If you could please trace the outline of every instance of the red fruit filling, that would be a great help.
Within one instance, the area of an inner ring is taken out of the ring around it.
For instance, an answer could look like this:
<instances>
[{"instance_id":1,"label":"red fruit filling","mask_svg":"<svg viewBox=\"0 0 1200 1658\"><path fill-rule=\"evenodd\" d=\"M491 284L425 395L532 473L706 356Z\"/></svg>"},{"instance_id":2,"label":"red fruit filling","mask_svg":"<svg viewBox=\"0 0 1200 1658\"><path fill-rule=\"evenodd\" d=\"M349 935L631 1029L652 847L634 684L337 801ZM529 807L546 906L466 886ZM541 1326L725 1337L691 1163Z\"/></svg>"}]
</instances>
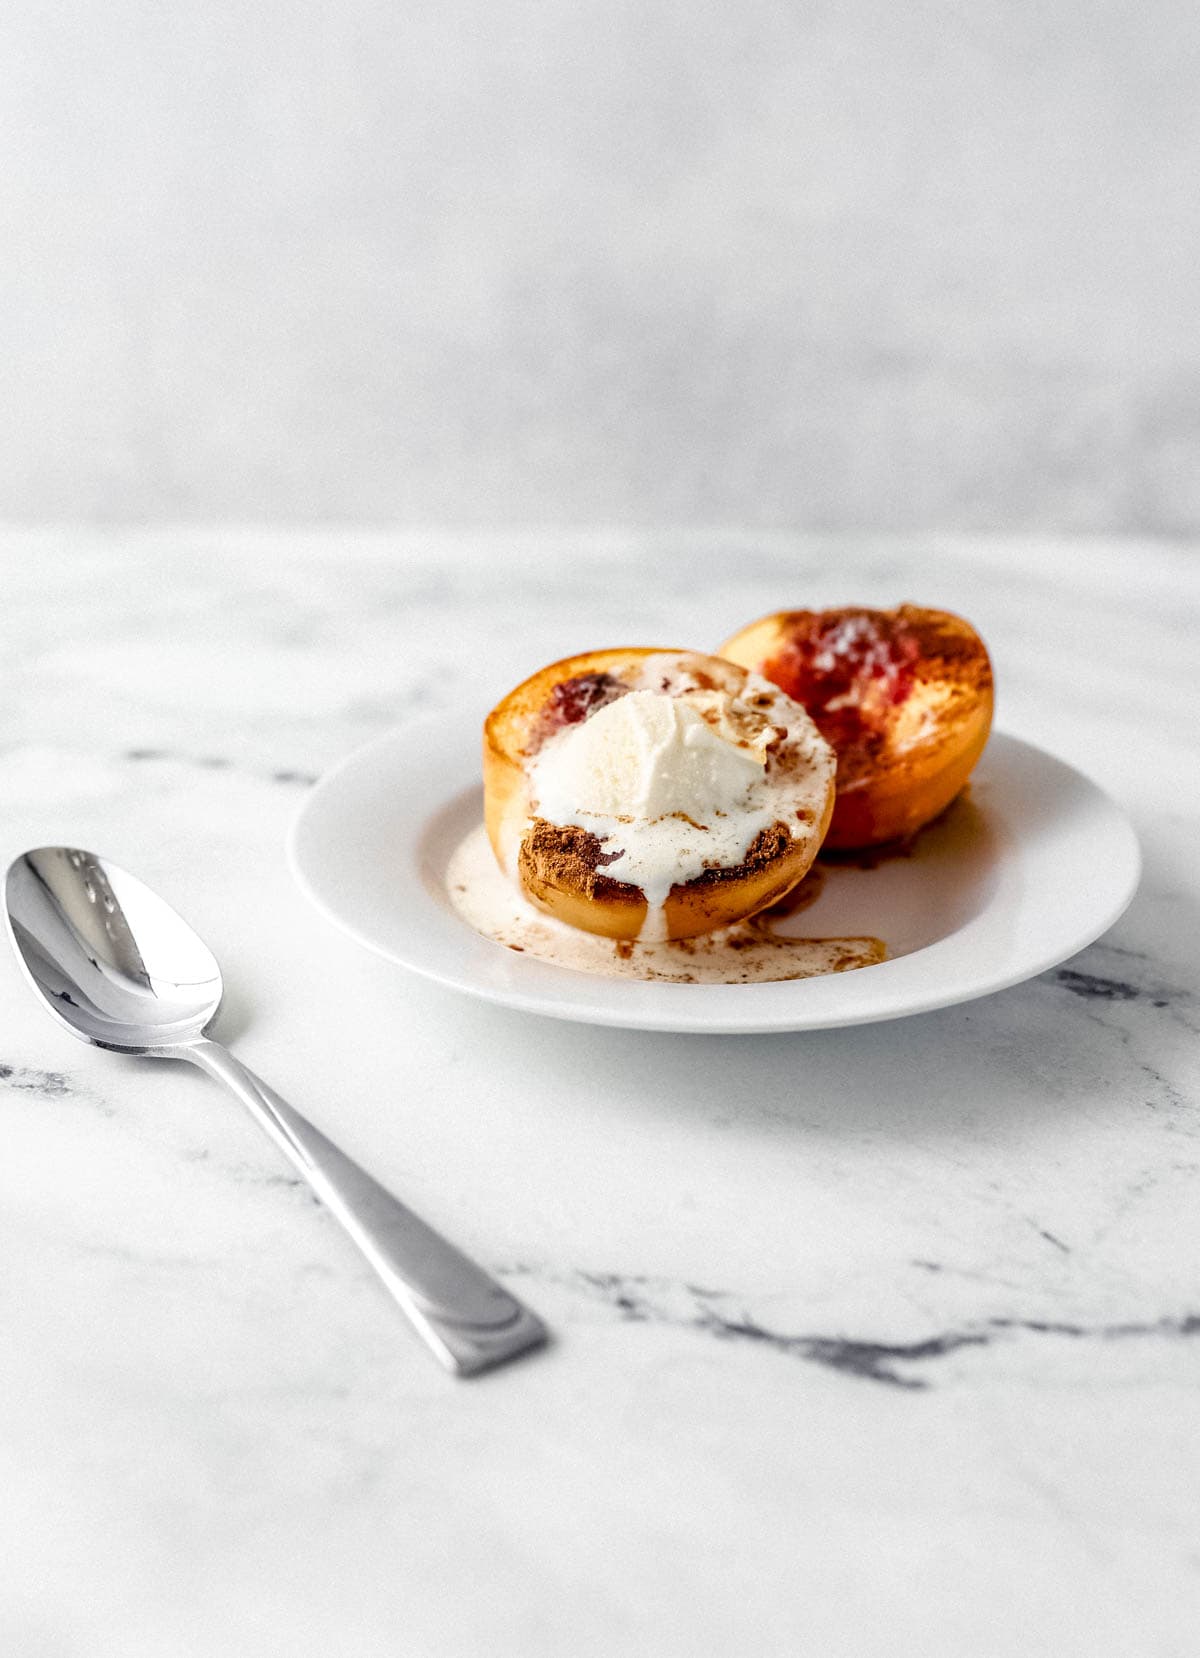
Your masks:
<instances>
[{"instance_id":1,"label":"red fruit filling","mask_svg":"<svg viewBox=\"0 0 1200 1658\"><path fill-rule=\"evenodd\" d=\"M886 612L850 609L797 614L789 618L788 637L777 654L763 665L761 672L806 709L828 742L839 751L869 740L886 728L889 711L906 700L915 682L915 666L921 655L917 637L908 623Z\"/></svg>"},{"instance_id":2,"label":"red fruit filling","mask_svg":"<svg viewBox=\"0 0 1200 1658\"><path fill-rule=\"evenodd\" d=\"M546 707L550 722L556 725L568 725L582 722L603 706L622 694L626 687L611 674L599 672L580 675L555 684Z\"/></svg>"}]
</instances>

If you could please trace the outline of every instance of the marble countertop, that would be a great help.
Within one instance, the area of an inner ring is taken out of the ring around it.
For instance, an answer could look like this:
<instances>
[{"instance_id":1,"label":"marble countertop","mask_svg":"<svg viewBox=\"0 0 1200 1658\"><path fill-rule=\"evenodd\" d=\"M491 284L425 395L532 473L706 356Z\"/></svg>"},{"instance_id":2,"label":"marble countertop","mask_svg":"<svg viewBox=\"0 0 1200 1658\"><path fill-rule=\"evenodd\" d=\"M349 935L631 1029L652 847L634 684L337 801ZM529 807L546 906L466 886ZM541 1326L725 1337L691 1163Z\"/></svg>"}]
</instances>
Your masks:
<instances>
[{"instance_id":1,"label":"marble countertop","mask_svg":"<svg viewBox=\"0 0 1200 1658\"><path fill-rule=\"evenodd\" d=\"M12 964L0 965L0 1543L0 1649L7 1658L391 1658L692 1658L696 1655L1191 1657L1200 1620L1200 869L1200 745L1195 670L1200 548L1089 542L805 539L735 534L489 536L14 529L0 537L1 854L58 839L92 846L141 873L200 927L224 965L229 992L220 1034L349 1152L517 1289L555 1329L549 1351L474 1382L454 1382L431 1362L348 1245L234 1104L198 1073L110 1056L75 1043L36 1008ZM465 1001L365 955L304 906L284 869L282 839L310 781L347 751L414 712L493 699L542 660L606 643L712 646L741 621L785 604L908 599L965 611L989 638L999 671L999 724L1085 769L1133 814L1147 859L1141 892L1114 931L1065 967L988 1000L898 1023L808 1035L701 1039L568 1026Z\"/></svg>"}]
</instances>

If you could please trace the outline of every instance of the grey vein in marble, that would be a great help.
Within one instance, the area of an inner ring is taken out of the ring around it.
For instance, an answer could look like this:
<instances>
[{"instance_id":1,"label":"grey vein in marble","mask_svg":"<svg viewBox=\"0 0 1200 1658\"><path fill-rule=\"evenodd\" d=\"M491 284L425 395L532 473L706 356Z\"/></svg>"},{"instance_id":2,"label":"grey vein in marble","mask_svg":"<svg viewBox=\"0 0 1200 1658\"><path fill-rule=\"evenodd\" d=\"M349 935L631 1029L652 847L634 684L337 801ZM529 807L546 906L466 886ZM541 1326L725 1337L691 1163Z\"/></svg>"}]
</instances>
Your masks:
<instances>
[{"instance_id":1,"label":"grey vein in marble","mask_svg":"<svg viewBox=\"0 0 1200 1658\"><path fill-rule=\"evenodd\" d=\"M997 1317L972 1327L939 1332L901 1343L860 1336L783 1332L734 1309L741 1304L733 1293L627 1275L578 1269L562 1278L565 1285L596 1297L626 1322L661 1325L711 1335L722 1341L745 1341L863 1379L917 1391L935 1385L928 1373L912 1375L909 1371L968 1347L984 1348L1010 1335L1057 1336L1093 1340L1200 1335L1200 1313L1164 1316L1156 1319L1087 1325L1033 1318ZM504 1277L542 1279L551 1276L527 1265L499 1269ZM924 1270L941 1271L937 1262L919 1262Z\"/></svg>"}]
</instances>

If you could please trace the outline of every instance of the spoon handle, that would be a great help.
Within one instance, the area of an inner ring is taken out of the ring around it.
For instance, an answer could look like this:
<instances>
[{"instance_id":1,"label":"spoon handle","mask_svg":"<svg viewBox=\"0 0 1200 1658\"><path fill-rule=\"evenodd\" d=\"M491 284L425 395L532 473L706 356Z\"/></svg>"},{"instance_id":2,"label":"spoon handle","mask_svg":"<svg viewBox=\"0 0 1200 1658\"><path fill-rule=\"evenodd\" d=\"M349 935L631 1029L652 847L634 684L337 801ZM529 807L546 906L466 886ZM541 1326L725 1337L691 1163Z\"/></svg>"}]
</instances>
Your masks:
<instances>
[{"instance_id":1,"label":"spoon handle","mask_svg":"<svg viewBox=\"0 0 1200 1658\"><path fill-rule=\"evenodd\" d=\"M542 1343L547 1337L543 1323L500 1284L391 1195L221 1045L205 1038L185 1049L186 1056L233 1091L342 1224L437 1358L457 1375L471 1375L490 1368Z\"/></svg>"}]
</instances>

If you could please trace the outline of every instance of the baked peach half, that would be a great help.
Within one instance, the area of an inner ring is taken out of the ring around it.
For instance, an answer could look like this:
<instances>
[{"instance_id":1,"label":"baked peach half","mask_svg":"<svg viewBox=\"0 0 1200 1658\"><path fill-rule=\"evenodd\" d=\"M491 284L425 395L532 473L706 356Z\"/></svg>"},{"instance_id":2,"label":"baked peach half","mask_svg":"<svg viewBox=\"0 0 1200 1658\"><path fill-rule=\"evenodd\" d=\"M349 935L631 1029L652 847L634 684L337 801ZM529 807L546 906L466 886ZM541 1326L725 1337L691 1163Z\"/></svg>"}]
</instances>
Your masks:
<instances>
[{"instance_id":1,"label":"baked peach half","mask_svg":"<svg viewBox=\"0 0 1200 1658\"><path fill-rule=\"evenodd\" d=\"M777 686L731 662L687 651L630 648L594 651L549 665L516 687L490 713L484 726L483 771L487 833L498 861L537 906L571 926L620 940L689 938L746 918L782 898L806 874L825 835L834 803L834 756L809 715Z\"/></svg>"},{"instance_id":2,"label":"baked peach half","mask_svg":"<svg viewBox=\"0 0 1200 1658\"><path fill-rule=\"evenodd\" d=\"M909 837L943 811L963 788L987 741L993 714L993 672L985 644L969 622L947 612L905 604L889 610L854 607L776 613L744 628L721 646L721 655L775 683L807 710L837 755L837 796L826 847L861 848Z\"/></svg>"}]
</instances>

